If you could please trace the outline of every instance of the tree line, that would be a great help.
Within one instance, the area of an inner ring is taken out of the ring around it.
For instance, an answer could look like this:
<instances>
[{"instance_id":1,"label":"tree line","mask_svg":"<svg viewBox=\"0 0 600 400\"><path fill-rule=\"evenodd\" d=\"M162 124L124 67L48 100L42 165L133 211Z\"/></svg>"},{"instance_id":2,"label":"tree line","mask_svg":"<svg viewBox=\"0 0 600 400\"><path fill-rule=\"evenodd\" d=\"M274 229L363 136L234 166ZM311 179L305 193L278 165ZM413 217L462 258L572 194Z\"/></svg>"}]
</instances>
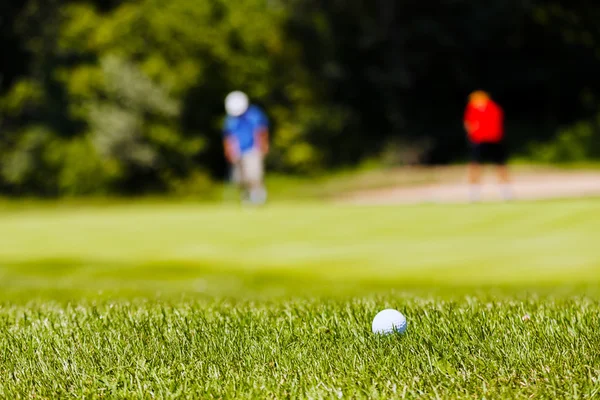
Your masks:
<instances>
[{"instance_id":1,"label":"tree line","mask_svg":"<svg viewBox=\"0 0 600 400\"><path fill-rule=\"evenodd\" d=\"M592 1L490 0L440 0L434 3L391 0L205 0L201 1L171 0L91 1L30 0L0 4L0 44L4 58L0 71L0 193L7 195L33 195L52 196L117 193L130 194L172 191L195 179L221 178L225 167L220 143L224 95L239 88L266 110L273 124L273 143L268 167L283 173L314 174L374 157L393 163L450 163L466 158L462 116L467 95L475 89L485 89L504 107L507 117L507 136L514 154L545 162L587 161L600 158L598 95L600 91L600 29L595 25L600 12Z\"/></svg>"}]
</instances>

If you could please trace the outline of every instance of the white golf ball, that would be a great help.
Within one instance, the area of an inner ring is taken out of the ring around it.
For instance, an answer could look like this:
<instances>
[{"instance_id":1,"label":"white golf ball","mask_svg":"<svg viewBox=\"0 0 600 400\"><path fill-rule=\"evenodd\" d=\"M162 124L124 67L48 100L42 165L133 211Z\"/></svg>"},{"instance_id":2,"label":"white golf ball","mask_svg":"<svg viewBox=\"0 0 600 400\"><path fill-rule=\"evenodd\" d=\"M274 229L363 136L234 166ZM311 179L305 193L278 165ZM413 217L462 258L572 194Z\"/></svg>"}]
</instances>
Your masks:
<instances>
[{"instance_id":1,"label":"white golf ball","mask_svg":"<svg viewBox=\"0 0 600 400\"><path fill-rule=\"evenodd\" d=\"M400 333L404 333L407 327L407 323L406 319L404 315L398 311L393 309L386 309L379 312L375 317L372 324L372 329L373 333L378 334L388 334L392 333L396 331Z\"/></svg>"}]
</instances>

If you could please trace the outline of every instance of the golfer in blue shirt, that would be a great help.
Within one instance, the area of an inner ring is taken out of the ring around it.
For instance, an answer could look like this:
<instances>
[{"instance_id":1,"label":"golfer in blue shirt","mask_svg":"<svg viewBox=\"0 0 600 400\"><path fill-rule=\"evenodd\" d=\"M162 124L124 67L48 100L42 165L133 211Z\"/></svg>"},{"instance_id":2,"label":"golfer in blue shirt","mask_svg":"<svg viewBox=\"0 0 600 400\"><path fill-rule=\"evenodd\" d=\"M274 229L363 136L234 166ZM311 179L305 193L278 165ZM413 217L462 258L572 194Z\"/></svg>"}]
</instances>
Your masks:
<instances>
[{"instance_id":1,"label":"golfer in blue shirt","mask_svg":"<svg viewBox=\"0 0 600 400\"><path fill-rule=\"evenodd\" d=\"M225 107L227 114L223 128L225 156L232 169L232 178L240 187L243 192L245 200L253 204L263 204L266 200L266 190L264 184L264 159L269 149L269 121L264 112L258 106L250 104L247 94L239 91L234 91L225 98Z\"/></svg>"}]
</instances>

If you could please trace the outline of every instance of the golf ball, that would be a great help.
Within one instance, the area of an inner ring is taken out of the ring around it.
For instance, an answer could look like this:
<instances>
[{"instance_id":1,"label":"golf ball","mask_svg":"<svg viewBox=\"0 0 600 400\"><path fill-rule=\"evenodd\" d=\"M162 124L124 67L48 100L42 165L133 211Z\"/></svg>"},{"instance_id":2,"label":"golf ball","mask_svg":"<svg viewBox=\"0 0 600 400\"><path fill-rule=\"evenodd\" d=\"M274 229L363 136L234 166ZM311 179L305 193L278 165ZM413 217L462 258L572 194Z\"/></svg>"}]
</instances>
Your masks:
<instances>
[{"instance_id":1,"label":"golf ball","mask_svg":"<svg viewBox=\"0 0 600 400\"><path fill-rule=\"evenodd\" d=\"M407 327L407 323L406 319L404 315L398 311L393 309L386 309L379 312L375 317L372 324L372 329L373 333L378 334L389 334L395 331L400 333L404 333Z\"/></svg>"}]
</instances>

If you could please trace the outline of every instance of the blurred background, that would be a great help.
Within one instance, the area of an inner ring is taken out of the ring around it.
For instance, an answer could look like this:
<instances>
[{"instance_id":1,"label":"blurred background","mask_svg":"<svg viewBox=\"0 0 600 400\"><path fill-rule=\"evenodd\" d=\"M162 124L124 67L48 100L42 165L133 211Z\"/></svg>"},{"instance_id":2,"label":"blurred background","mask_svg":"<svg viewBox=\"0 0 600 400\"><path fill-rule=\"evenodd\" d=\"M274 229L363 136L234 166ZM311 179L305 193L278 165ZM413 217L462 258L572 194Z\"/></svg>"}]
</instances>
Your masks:
<instances>
[{"instance_id":1,"label":"blurred background","mask_svg":"<svg viewBox=\"0 0 600 400\"><path fill-rule=\"evenodd\" d=\"M600 159L600 28L600 7L592 1L492 0L441 0L434 2L386 0L327 0L131 0L27 0L2 2L0 6L0 30L3 61L0 67L0 194L10 196L140 195L207 191L227 173L222 151L223 98L232 90L243 90L266 111L273 125L268 169L279 174L309 177L375 160L382 165L444 165L466 161L469 153L461 120L469 92L484 88L506 109L507 138L513 158L535 163L588 163Z\"/></svg>"}]
</instances>

